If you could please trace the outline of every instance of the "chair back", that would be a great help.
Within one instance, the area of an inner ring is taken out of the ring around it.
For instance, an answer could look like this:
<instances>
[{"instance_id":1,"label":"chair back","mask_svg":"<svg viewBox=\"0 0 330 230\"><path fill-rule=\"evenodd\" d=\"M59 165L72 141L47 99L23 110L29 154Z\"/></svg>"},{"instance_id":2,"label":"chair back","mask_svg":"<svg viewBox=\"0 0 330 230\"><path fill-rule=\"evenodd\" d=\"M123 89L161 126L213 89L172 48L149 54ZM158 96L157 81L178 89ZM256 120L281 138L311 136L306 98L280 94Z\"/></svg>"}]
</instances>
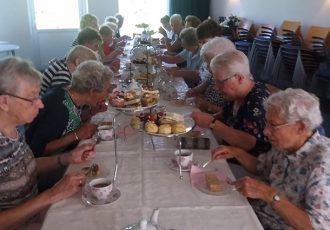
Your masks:
<instances>
[{"instance_id":1,"label":"chair back","mask_svg":"<svg viewBox=\"0 0 330 230\"><path fill-rule=\"evenodd\" d=\"M322 54L326 56L326 55L330 54L330 28L328 27L311 26L309 29L305 38L303 41L303 46L308 49L312 50L322 55Z\"/></svg>"},{"instance_id":2,"label":"chair back","mask_svg":"<svg viewBox=\"0 0 330 230\"><path fill-rule=\"evenodd\" d=\"M253 21L251 20L246 19L241 17L239 25L237 29L237 36L239 40L246 40L250 38L248 37L251 37L250 31L253 25Z\"/></svg>"},{"instance_id":3,"label":"chair back","mask_svg":"<svg viewBox=\"0 0 330 230\"><path fill-rule=\"evenodd\" d=\"M274 25L266 24L262 24L259 28L256 35L258 37L262 37L271 39L272 38L275 27Z\"/></svg>"}]
</instances>

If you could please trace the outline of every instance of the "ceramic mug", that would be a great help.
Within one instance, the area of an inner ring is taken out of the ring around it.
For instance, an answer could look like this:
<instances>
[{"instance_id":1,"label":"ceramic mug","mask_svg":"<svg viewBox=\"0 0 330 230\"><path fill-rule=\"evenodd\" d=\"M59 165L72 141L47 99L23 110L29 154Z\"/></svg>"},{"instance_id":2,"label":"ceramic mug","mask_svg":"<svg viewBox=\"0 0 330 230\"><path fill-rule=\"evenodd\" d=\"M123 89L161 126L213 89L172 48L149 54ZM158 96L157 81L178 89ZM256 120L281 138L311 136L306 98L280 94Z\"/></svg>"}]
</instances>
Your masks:
<instances>
[{"instance_id":1,"label":"ceramic mug","mask_svg":"<svg viewBox=\"0 0 330 230\"><path fill-rule=\"evenodd\" d=\"M175 161L176 159L177 164L181 164L181 167L186 168L188 168L192 166L193 160L193 152L191 150L183 149L181 151L181 161L179 155L179 150L177 150L174 152L175 156Z\"/></svg>"},{"instance_id":2,"label":"ceramic mug","mask_svg":"<svg viewBox=\"0 0 330 230\"><path fill-rule=\"evenodd\" d=\"M112 190L113 185L111 180L107 178L99 178L92 180L89 184L92 195L98 199L99 200L104 200L108 197Z\"/></svg>"}]
</instances>

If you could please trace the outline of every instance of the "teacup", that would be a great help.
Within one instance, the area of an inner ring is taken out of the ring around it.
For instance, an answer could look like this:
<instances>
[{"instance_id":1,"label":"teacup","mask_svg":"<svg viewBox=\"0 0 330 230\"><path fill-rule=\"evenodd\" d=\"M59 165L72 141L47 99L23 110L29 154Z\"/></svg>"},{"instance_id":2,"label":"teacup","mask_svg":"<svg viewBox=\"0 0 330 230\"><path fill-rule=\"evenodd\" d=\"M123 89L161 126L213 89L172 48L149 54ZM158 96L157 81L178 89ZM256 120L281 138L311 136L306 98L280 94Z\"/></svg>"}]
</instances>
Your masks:
<instances>
[{"instance_id":1,"label":"teacup","mask_svg":"<svg viewBox=\"0 0 330 230\"><path fill-rule=\"evenodd\" d=\"M98 130L99 130L98 132L101 139L101 140L106 141L112 140L113 138L113 131L112 126L106 125L101 125L103 126L98 126Z\"/></svg>"},{"instance_id":2,"label":"teacup","mask_svg":"<svg viewBox=\"0 0 330 230\"><path fill-rule=\"evenodd\" d=\"M108 197L112 190L113 185L111 180L107 178L99 178L92 180L89 184L92 195L98 199L99 200L104 200Z\"/></svg>"},{"instance_id":3,"label":"teacup","mask_svg":"<svg viewBox=\"0 0 330 230\"><path fill-rule=\"evenodd\" d=\"M193 160L193 152L190 150L183 150L185 149L181 150L181 158L180 160L179 154L179 150L176 150L174 154L175 154L175 159L178 165L181 164L181 167L186 168L190 168L192 166Z\"/></svg>"}]
</instances>

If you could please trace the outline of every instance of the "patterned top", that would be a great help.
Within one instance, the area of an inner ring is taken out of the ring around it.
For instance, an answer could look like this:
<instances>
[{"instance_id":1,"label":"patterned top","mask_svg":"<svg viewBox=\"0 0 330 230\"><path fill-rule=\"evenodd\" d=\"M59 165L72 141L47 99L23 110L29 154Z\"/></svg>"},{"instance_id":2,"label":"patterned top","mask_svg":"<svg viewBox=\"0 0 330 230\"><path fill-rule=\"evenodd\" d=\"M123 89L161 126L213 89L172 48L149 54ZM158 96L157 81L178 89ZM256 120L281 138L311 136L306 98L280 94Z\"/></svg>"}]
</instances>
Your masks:
<instances>
[{"instance_id":1,"label":"patterned top","mask_svg":"<svg viewBox=\"0 0 330 230\"><path fill-rule=\"evenodd\" d=\"M17 139L12 139L5 137L3 133L0 132L0 210L4 210L18 205L32 197L36 195L38 191L37 188L36 162L31 150L24 140L24 136L19 131Z\"/></svg>"},{"instance_id":2,"label":"patterned top","mask_svg":"<svg viewBox=\"0 0 330 230\"><path fill-rule=\"evenodd\" d=\"M28 128L26 132L26 140L32 150L35 157L39 157L43 155L46 145L51 141L57 139L66 134L73 131L79 127L82 123L80 116L80 109L75 106L72 100L67 91L61 86L60 86L49 89L43 97L42 100L44 104L44 107L33 121ZM71 145L67 148L59 150L61 151L70 149L75 146Z\"/></svg>"},{"instance_id":3,"label":"patterned top","mask_svg":"<svg viewBox=\"0 0 330 230\"><path fill-rule=\"evenodd\" d=\"M292 154L283 150L271 149L268 153L262 154L258 157L258 163L257 168L262 180L276 188L286 196L290 202L305 210L308 214L314 229L330 229L330 139L320 135L317 131L299 150ZM265 228L274 229L291 229L284 221L271 207L271 206L260 200L255 200L252 204L261 222Z\"/></svg>"},{"instance_id":4,"label":"patterned top","mask_svg":"<svg viewBox=\"0 0 330 230\"><path fill-rule=\"evenodd\" d=\"M250 152L256 156L261 153L268 151L271 147L267 138L264 136L263 131L265 127L265 112L263 104L264 100L269 97L269 93L264 84L259 82L256 82L254 87L245 98L243 103L238 110L236 116L234 113L234 102L227 102L223 109L223 122L227 125L235 129L243 131L248 133L256 138L256 145Z\"/></svg>"},{"instance_id":5,"label":"patterned top","mask_svg":"<svg viewBox=\"0 0 330 230\"><path fill-rule=\"evenodd\" d=\"M44 95L46 91L49 87L65 84L70 84L71 82L72 76L65 62L65 59L58 60L54 59L55 60L51 60L49 65L47 69L44 71L43 76L41 87L41 95Z\"/></svg>"}]
</instances>

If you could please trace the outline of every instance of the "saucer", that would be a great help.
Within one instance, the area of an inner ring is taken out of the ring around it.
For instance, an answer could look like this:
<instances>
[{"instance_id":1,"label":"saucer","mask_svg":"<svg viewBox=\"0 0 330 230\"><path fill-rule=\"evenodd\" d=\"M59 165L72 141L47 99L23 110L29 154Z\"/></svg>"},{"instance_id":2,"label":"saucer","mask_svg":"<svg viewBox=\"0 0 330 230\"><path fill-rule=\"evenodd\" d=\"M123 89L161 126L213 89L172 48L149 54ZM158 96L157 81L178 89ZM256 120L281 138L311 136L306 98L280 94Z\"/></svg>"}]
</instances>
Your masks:
<instances>
[{"instance_id":1,"label":"saucer","mask_svg":"<svg viewBox=\"0 0 330 230\"><path fill-rule=\"evenodd\" d=\"M175 158L171 158L169 162L168 163L169 168L176 171L179 171L179 167L178 163L177 163ZM181 167L181 170L184 172L189 172L191 169L191 167ZM193 165L198 165L196 161L194 159L193 161Z\"/></svg>"},{"instance_id":2,"label":"saucer","mask_svg":"<svg viewBox=\"0 0 330 230\"><path fill-rule=\"evenodd\" d=\"M208 189L205 178L205 172L201 172L194 175L195 179L198 179L192 185L200 191L207 194L217 196L222 196L227 195L231 193L235 190L233 186L227 183L227 181L219 179L221 188L222 189L218 192L213 192Z\"/></svg>"},{"instance_id":3,"label":"saucer","mask_svg":"<svg viewBox=\"0 0 330 230\"><path fill-rule=\"evenodd\" d=\"M82 194L82 198L81 198L84 204L85 203L86 205L95 206L106 205L110 204L114 202L121 196L121 192L115 186L109 194L106 200L99 200L94 196L92 195L90 186L88 185L90 184L86 184L83 189Z\"/></svg>"}]
</instances>

